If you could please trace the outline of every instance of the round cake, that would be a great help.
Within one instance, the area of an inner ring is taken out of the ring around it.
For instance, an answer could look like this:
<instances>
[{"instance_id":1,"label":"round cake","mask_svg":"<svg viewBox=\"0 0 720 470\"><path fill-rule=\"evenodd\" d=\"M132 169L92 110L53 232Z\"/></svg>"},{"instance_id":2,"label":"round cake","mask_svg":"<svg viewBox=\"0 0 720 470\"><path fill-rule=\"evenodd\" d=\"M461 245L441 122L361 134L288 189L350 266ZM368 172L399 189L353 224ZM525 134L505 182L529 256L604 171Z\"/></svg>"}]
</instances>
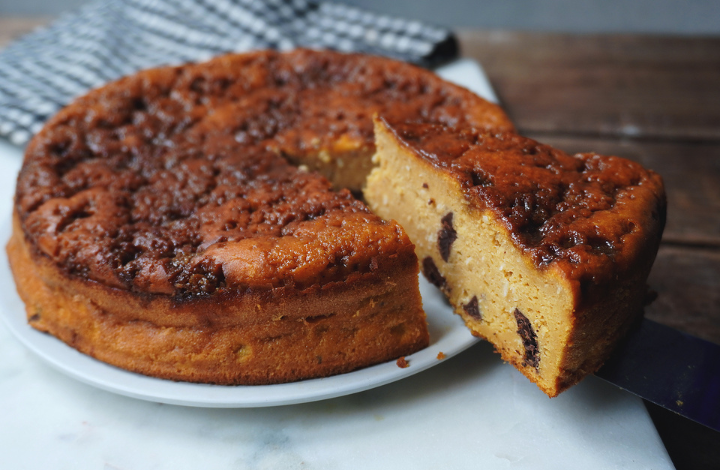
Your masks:
<instances>
[{"instance_id":1,"label":"round cake","mask_svg":"<svg viewBox=\"0 0 720 470\"><path fill-rule=\"evenodd\" d=\"M355 197L372 167L374 114L396 121L414 121L491 130L512 130L512 126L500 108L417 67L383 58L299 49L290 53L264 52L223 56L205 63L147 70L94 90L59 112L29 144L17 184L12 238L7 246L11 265L31 325L98 359L132 371L168 379L224 384L270 384L341 373L409 354L428 345L428 333L418 289L418 262L412 244L400 225L377 218Z\"/></svg>"}]
</instances>

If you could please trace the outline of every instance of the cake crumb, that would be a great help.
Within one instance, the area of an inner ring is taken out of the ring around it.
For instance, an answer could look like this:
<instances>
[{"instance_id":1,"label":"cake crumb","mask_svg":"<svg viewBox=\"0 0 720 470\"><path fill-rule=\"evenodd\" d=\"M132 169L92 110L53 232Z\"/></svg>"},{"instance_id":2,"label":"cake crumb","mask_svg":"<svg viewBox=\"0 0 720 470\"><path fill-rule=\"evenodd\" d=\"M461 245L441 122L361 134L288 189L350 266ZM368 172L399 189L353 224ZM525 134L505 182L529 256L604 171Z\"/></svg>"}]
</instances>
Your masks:
<instances>
[{"instance_id":1,"label":"cake crumb","mask_svg":"<svg viewBox=\"0 0 720 470\"><path fill-rule=\"evenodd\" d=\"M404 369L405 368L409 367L409 362L405 359L404 355L403 357L398 358L396 362L397 366Z\"/></svg>"},{"instance_id":2,"label":"cake crumb","mask_svg":"<svg viewBox=\"0 0 720 470\"><path fill-rule=\"evenodd\" d=\"M440 351L437 355L437 359L440 360L442 360L446 358L446 356L444 352Z\"/></svg>"}]
</instances>

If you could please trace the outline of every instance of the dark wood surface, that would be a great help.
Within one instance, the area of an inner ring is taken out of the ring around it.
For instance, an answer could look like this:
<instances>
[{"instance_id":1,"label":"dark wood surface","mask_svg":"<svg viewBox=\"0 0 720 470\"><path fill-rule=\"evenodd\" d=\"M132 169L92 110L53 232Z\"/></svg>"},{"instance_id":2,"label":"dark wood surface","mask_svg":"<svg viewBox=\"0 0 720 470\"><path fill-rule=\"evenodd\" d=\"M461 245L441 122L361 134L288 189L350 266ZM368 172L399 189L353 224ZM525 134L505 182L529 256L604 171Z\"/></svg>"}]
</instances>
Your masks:
<instances>
[{"instance_id":1,"label":"dark wood surface","mask_svg":"<svg viewBox=\"0 0 720 470\"><path fill-rule=\"evenodd\" d=\"M720 38L699 38L635 35L584 35L464 31L459 34L465 55L478 59L485 68L511 116L522 131L592 136L624 137L660 140L720 140L720 130Z\"/></svg>"},{"instance_id":2,"label":"dark wood surface","mask_svg":"<svg viewBox=\"0 0 720 470\"><path fill-rule=\"evenodd\" d=\"M478 60L483 66L507 111L523 134L570 152L594 152L619 155L638 161L660 173L665 180L669 204L667 225L661 249L648 283L659 293L658 299L647 308L647 317L720 344L720 38L700 38L635 35L580 35L491 31L460 31L459 36L464 55ZM43 18L0 18L0 48L16 37L48 22Z\"/></svg>"},{"instance_id":3,"label":"dark wood surface","mask_svg":"<svg viewBox=\"0 0 720 470\"><path fill-rule=\"evenodd\" d=\"M460 31L459 36L464 55L476 59L482 64L503 104L521 133L569 152L595 152L622 156L639 162L663 175L668 197L668 218L661 248L648 283L660 295L646 310L646 317L720 344L720 38L700 38L633 35L581 35L487 31Z\"/></svg>"}]
</instances>

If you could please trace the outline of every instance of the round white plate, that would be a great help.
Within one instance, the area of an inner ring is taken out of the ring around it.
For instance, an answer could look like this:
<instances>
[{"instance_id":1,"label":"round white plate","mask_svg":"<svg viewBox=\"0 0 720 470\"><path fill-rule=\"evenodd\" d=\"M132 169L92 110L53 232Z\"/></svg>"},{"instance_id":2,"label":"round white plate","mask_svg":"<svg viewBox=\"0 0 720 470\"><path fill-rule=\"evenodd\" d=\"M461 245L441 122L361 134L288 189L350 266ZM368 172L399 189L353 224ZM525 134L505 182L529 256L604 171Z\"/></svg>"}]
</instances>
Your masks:
<instances>
[{"instance_id":1,"label":"round white plate","mask_svg":"<svg viewBox=\"0 0 720 470\"><path fill-rule=\"evenodd\" d=\"M410 366L402 369L393 361L340 375L285 384L262 386L223 386L177 382L149 377L123 370L96 360L75 350L52 336L38 331L28 325L23 304L15 290L14 282L8 264L4 248L0 255L0 316L13 335L28 348L53 367L82 382L119 394L145 400L179 405L209 407L261 407L302 403L341 396L366 390L399 380L443 362L436 358L441 351L448 358L462 351L478 341L463 324L459 316L453 314L451 309L437 289L422 278L420 284L431 337L430 347L406 357ZM10 235L7 226L2 229L0 240L7 241Z\"/></svg>"}]
</instances>

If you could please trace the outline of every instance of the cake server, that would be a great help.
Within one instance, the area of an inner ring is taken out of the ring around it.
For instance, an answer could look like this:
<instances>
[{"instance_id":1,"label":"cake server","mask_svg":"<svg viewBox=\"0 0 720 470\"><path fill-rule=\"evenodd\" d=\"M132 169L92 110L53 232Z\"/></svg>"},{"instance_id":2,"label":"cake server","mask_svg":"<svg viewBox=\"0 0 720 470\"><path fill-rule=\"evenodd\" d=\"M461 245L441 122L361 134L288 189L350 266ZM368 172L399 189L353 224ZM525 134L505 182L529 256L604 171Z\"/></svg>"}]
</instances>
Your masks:
<instances>
[{"instance_id":1,"label":"cake server","mask_svg":"<svg viewBox=\"0 0 720 470\"><path fill-rule=\"evenodd\" d=\"M720 346L644 318L618 346L604 365L595 375L613 384L642 398L720 432Z\"/></svg>"}]
</instances>

